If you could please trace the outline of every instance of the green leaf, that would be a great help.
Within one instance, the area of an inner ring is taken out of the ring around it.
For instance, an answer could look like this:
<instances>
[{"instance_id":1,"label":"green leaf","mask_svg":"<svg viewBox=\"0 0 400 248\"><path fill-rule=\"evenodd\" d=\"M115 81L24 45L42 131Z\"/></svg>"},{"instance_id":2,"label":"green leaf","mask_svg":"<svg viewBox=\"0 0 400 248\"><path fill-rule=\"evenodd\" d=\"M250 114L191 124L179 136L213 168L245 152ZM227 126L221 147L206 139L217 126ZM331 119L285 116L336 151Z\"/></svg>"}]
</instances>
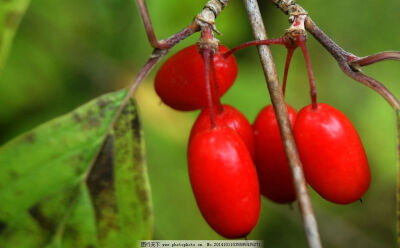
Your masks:
<instances>
[{"instance_id":1,"label":"green leaf","mask_svg":"<svg viewBox=\"0 0 400 248\"><path fill-rule=\"evenodd\" d=\"M137 247L139 239L150 239L152 234L152 210L149 185L144 156L144 144L134 101L130 100L121 113L111 131L107 134L108 129L127 92L121 91L102 96L68 114L51 121L17 138L0 148L0 210L0 247Z\"/></svg>"},{"instance_id":2,"label":"green leaf","mask_svg":"<svg viewBox=\"0 0 400 248\"><path fill-rule=\"evenodd\" d=\"M18 28L20 22L25 13L28 6L31 0L4 0L0 2L0 73L3 68L11 47L13 39Z\"/></svg>"}]
</instances>

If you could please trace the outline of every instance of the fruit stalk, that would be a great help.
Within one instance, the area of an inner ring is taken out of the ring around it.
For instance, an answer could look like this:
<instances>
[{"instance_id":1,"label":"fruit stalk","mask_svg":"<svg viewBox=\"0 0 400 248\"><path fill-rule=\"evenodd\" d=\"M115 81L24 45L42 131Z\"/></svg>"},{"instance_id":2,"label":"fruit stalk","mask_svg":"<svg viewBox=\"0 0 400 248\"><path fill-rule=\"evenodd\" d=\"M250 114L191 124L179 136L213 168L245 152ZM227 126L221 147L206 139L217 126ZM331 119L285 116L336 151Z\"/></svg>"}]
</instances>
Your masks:
<instances>
[{"instance_id":1,"label":"fruit stalk","mask_svg":"<svg viewBox=\"0 0 400 248\"><path fill-rule=\"evenodd\" d=\"M287 82L287 77L291 60L294 52L294 49L292 48L288 48L287 53L285 65L284 72L283 83L282 87L283 95L285 95Z\"/></svg>"},{"instance_id":2,"label":"fruit stalk","mask_svg":"<svg viewBox=\"0 0 400 248\"><path fill-rule=\"evenodd\" d=\"M317 109L317 96L315 83L313 73L311 67L311 63L309 57L308 51L306 47L305 41L301 42L300 41L299 45L304 55L305 61L306 61L307 69L308 74L310 83L310 92L313 109Z\"/></svg>"},{"instance_id":3,"label":"fruit stalk","mask_svg":"<svg viewBox=\"0 0 400 248\"><path fill-rule=\"evenodd\" d=\"M207 108L209 109L211 126L212 128L216 127L215 118L216 115L214 106L215 98L215 94L213 94L213 90L211 85L210 74L210 61L212 57L212 53L210 49L205 49L201 51L203 60L204 62L205 80L206 84L205 84L207 99Z\"/></svg>"},{"instance_id":4,"label":"fruit stalk","mask_svg":"<svg viewBox=\"0 0 400 248\"><path fill-rule=\"evenodd\" d=\"M306 184L301 164L297 150L289 120L288 113L274 63L271 52L267 46L259 46L258 49L271 98L277 118L280 131L292 173L296 190L296 193L300 210L302 216L303 224L309 247L314 248L318 248L322 247L314 214L310 199L307 191ZM268 39L263 23L260 11L256 0L244 0L244 2L253 31L254 36L256 40L264 40Z\"/></svg>"},{"instance_id":5,"label":"fruit stalk","mask_svg":"<svg viewBox=\"0 0 400 248\"><path fill-rule=\"evenodd\" d=\"M214 105L219 111L221 108L221 104L219 98L215 73L212 73L214 68L213 67L214 54L218 52L218 40L214 38L214 37L211 25L207 25L202 27L201 38L199 42L198 41L199 51L202 56L204 64L205 78L205 83L207 98L207 106L209 110L210 115L211 127L216 127L215 120L216 115ZM212 80L210 77L211 72L213 76Z\"/></svg>"}]
</instances>

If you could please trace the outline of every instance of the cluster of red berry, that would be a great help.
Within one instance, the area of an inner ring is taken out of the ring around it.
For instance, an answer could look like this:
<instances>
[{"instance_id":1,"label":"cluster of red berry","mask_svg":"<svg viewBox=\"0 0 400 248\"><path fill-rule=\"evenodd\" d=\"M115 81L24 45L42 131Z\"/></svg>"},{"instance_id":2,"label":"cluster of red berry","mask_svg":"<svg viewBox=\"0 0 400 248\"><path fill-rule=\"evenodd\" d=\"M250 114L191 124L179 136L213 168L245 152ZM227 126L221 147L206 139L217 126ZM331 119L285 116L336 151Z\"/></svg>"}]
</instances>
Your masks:
<instances>
[{"instance_id":1,"label":"cluster of red berry","mask_svg":"<svg viewBox=\"0 0 400 248\"><path fill-rule=\"evenodd\" d=\"M166 61L158 72L155 81L155 90L165 104L177 110L190 110L203 109L194 124L189 138L188 159L190 179L195 198L202 214L211 227L222 236L229 238L245 237L254 227L258 221L260 210L260 193L276 203L289 203L296 200L296 193L273 108L270 104L260 111L252 126L244 115L232 106L220 104L219 99L232 85L237 75L237 65L234 57L225 46L219 45L218 51L213 57L208 76L203 57L199 54L197 46L193 45L181 50ZM297 113L291 106L287 107L307 182L324 198L334 203L345 204L353 202L361 198L368 188L370 181L370 173L367 159L358 134L346 116L338 110L326 104L307 105ZM207 102L207 88L211 86L212 96L212 107ZM206 80L213 82L207 86Z\"/></svg>"}]
</instances>

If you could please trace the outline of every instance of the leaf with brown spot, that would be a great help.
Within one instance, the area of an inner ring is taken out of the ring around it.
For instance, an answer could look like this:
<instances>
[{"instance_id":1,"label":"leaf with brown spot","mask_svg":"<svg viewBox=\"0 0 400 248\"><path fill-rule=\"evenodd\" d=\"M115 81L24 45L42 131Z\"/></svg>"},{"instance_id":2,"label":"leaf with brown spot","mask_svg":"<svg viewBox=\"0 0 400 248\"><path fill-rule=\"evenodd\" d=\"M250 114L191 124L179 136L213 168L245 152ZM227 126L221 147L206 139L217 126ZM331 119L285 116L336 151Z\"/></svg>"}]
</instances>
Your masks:
<instances>
[{"instance_id":1,"label":"leaf with brown spot","mask_svg":"<svg viewBox=\"0 0 400 248\"><path fill-rule=\"evenodd\" d=\"M153 221L150 191L145 162L143 139L135 103L131 99L121 113L110 133L108 129L127 92L120 91L102 96L82 106L70 113L46 123L0 147L0 200L0 221L1 225L0 240L1 247L137 247L138 240L151 238Z\"/></svg>"}]
</instances>

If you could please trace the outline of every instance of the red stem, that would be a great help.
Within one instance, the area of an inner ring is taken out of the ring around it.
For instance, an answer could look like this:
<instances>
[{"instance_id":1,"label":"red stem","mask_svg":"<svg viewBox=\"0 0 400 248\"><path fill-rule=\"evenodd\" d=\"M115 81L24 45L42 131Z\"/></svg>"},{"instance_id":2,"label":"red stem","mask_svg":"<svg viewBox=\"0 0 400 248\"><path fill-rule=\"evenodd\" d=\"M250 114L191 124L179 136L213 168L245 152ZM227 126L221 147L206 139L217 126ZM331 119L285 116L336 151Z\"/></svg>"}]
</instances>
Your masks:
<instances>
[{"instance_id":1,"label":"red stem","mask_svg":"<svg viewBox=\"0 0 400 248\"><path fill-rule=\"evenodd\" d=\"M223 56L226 57L230 56L233 53L237 51L250 46L259 45L265 45L278 44L282 44L282 45L286 44L285 39L284 37L279 37L279 38L264 40L257 40L244 43L232 49L224 54Z\"/></svg>"},{"instance_id":2,"label":"red stem","mask_svg":"<svg viewBox=\"0 0 400 248\"><path fill-rule=\"evenodd\" d=\"M205 72L205 84L207 99L207 106L209 110L210 116L211 128L215 128L216 126L215 118L216 114L215 115L214 101L213 92L211 84L210 75L210 60L212 56L212 51L209 49L204 49L201 51L204 64Z\"/></svg>"},{"instance_id":3,"label":"red stem","mask_svg":"<svg viewBox=\"0 0 400 248\"><path fill-rule=\"evenodd\" d=\"M304 55L307 67L308 74L309 78L310 86L310 92L312 104L312 109L317 109L317 95L314 78L309 57L308 50L307 51L305 40L300 40L297 42L301 49Z\"/></svg>"},{"instance_id":4,"label":"red stem","mask_svg":"<svg viewBox=\"0 0 400 248\"><path fill-rule=\"evenodd\" d=\"M213 84L215 92L214 93L214 102L217 108L217 114L219 114L223 112L223 108L220 99L220 95L219 86L216 74L215 67L214 58L214 54L211 54L211 68L213 79Z\"/></svg>"},{"instance_id":5,"label":"red stem","mask_svg":"<svg viewBox=\"0 0 400 248\"><path fill-rule=\"evenodd\" d=\"M282 89L284 97L285 95L286 85L287 81L287 77L290 64L293 54L295 50L296 49L291 48L287 48L287 53L284 72L283 84Z\"/></svg>"}]
</instances>

